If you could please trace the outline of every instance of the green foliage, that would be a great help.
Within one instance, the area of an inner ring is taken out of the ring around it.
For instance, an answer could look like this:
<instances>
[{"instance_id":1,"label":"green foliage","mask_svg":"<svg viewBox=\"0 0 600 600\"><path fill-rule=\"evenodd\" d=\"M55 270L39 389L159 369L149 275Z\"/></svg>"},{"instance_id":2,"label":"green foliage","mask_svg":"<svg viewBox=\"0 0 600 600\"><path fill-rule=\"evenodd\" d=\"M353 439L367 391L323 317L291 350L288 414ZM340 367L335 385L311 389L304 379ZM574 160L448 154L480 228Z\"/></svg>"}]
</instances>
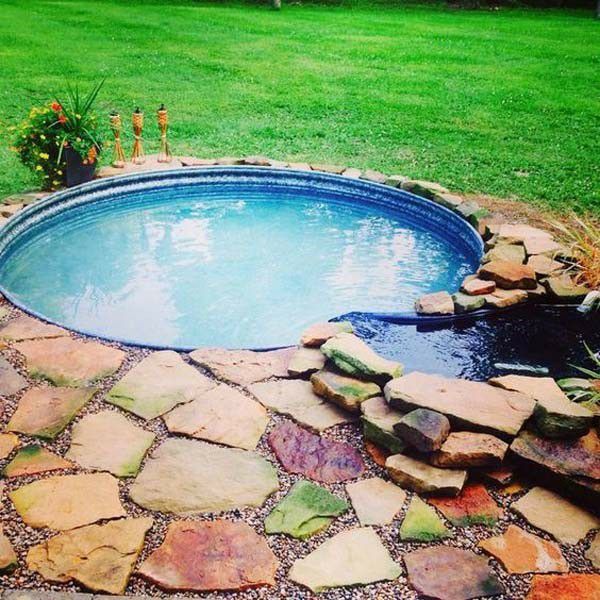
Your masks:
<instances>
[{"instance_id":1,"label":"green foliage","mask_svg":"<svg viewBox=\"0 0 600 600\"><path fill-rule=\"evenodd\" d=\"M592 364L591 368L573 365L577 370L586 375L592 380L593 386L589 389L580 389L567 392L567 394L571 400L587 404L596 404L600 403L600 357L586 344L584 344Z\"/></svg>"}]
</instances>

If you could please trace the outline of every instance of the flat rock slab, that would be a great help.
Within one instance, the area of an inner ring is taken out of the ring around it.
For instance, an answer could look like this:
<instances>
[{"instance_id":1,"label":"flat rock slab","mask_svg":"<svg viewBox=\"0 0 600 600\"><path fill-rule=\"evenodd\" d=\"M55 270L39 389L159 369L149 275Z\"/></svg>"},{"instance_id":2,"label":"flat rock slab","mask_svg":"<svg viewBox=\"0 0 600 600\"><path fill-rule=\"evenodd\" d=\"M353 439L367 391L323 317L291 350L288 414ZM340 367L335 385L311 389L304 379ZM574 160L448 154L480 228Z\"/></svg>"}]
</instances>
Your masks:
<instances>
[{"instance_id":1,"label":"flat rock slab","mask_svg":"<svg viewBox=\"0 0 600 600\"><path fill-rule=\"evenodd\" d=\"M526 598L529 600L572 600L576 599L597 600L600 598L600 574L565 574L563 575L534 575L529 593Z\"/></svg>"},{"instance_id":2,"label":"flat rock slab","mask_svg":"<svg viewBox=\"0 0 600 600\"><path fill-rule=\"evenodd\" d=\"M431 452L439 449L442 445L450 431L450 423L447 417L440 413L426 409L416 409L403 416L399 422L394 426L394 430L407 444L412 446L421 452Z\"/></svg>"},{"instance_id":3,"label":"flat rock slab","mask_svg":"<svg viewBox=\"0 0 600 600\"><path fill-rule=\"evenodd\" d=\"M446 468L465 468L499 466L502 462L508 449L508 444L492 435L472 432L452 432L448 436L439 450L432 455L430 460L433 465Z\"/></svg>"},{"instance_id":4,"label":"flat rock slab","mask_svg":"<svg viewBox=\"0 0 600 600\"><path fill-rule=\"evenodd\" d=\"M193 514L224 511L251 506L262 506L267 497L278 489L278 481L275 468L265 459L256 453L234 448L224 448L199 441L169 438L152 454L130 488L130 498L139 505L150 510L180 514Z\"/></svg>"},{"instance_id":5,"label":"flat rock slab","mask_svg":"<svg viewBox=\"0 0 600 600\"><path fill-rule=\"evenodd\" d=\"M423 596L444 600L465 600L496 595L504 592L504 588L490 567L486 559L472 552L456 548L443 546L437 546L419 550L406 554L404 558L408 574L409 583Z\"/></svg>"},{"instance_id":6,"label":"flat rock slab","mask_svg":"<svg viewBox=\"0 0 600 600\"><path fill-rule=\"evenodd\" d=\"M340 374L328 369L325 369L313 374L310 379L314 392L318 395L351 412L360 413L361 409L361 404L366 400L381 395L381 388L376 384L371 382L367 382Z\"/></svg>"},{"instance_id":7,"label":"flat rock slab","mask_svg":"<svg viewBox=\"0 0 600 600\"><path fill-rule=\"evenodd\" d=\"M600 527L600 519L575 505L551 491L540 487L534 487L521 498L512 504L511 509L519 514L532 525L550 534L558 541L563 544L575 544L585 537L590 530Z\"/></svg>"},{"instance_id":8,"label":"flat rock slab","mask_svg":"<svg viewBox=\"0 0 600 600\"><path fill-rule=\"evenodd\" d=\"M494 526L503 514L501 510L482 484L470 484L465 486L459 495L454 498L432 498L428 501L439 510L453 525L464 527L476 525Z\"/></svg>"},{"instance_id":9,"label":"flat rock slab","mask_svg":"<svg viewBox=\"0 0 600 600\"><path fill-rule=\"evenodd\" d=\"M494 292L496 288L495 282L482 280L475 277L464 281L461 287L461 291L469 295L476 296L489 294Z\"/></svg>"},{"instance_id":10,"label":"flat rock slab","mask_svg":"<svg viewBox=\"0 0 600 600\"><path fill-rule=\"evenodd\" d=\"M430 465L417 459L401 454L391 455L386 461L385 467L392 479L400 485L419 493L429 493L443 495L455 496L459 494L466 480L467 472L463 470L447 469L441 469Z\"/></svg>"},{"instance_id":11,"label":"flat rock slab","mask_svg":"<svg viewBox=\"0 0 600 600\"><path fill-rule=\"evenodd\" d=\"M10 493L9 496L22 519L28 525L35 528L47 527L57 530L66 530L93 523L99 520L119 517L127 515L119 499L118 481L112 475L104 473L55 476L25 485Z\"/></svg>"},{"instance_id":12,"label":"flat rock slab","mask_svg":"<svg viewBox=\"0 0 600 600\"><path fill-rule=\"evenodd\" d=\"M529 293L524 290L510 290L496 289L496 291L491 294L485 296L485 300L486 306L497 308L504 308L526 302L529 297Z\"/></svg>"},{"instance_id":13,"label":"flat rock slab","mask_svg":"<svg viewBox=\"0 0 600 600\"><path fill-rule=\"evenodd\" d=\"M31 377L48 380L58 386L70 386L74 387L88 385L111 375L119 369L125 357L125 352L96 342L84 342L67 337L51 339L45 339L26 341L15 344L14 348L24 356L26 360L27 369Z\"/></svg>"},{"instance_id":14,"label":"flat rock slab","mask_svg":"<svg viewBox=\"0 0 600 600\"><path fill-rule=\"evenodd\" d=\"M536 465L550 470L555 473L571 477L576 476L586 477L592 480L600 480L600 438L593 428L587 435L573 440L555 439L549 439L543 438L530 431L524 431L513 441L510 447L511 451L519 457Z\"/></svg>"},{"instance_id":15,"label":"flat rock slab","mask_svg":"<svg viewBox=\"0 0 600 600\"><path fill-rule=\"evenodd\" d=\"M528 396L515 392L509 392L487 384L459 379L450 379L435 375L414 372L403 377L395 379L386 384L384 391L386 398L390 404L402 410L425 408L439 412L447 416L458 425L503 435L513 436L517 434L525 422L531 415L535 406L535 400Z\"/></svg>"},{"instance_id":16,"label":"flat rock slab","mask_svg":"<svg viewBox=\"0 0 600 600\"><path fill-rule=\"evenodd\" d=\"M494 281L499 288L506 289L535 289L537 286L536 275L534 270L531 266L510 261L495 259L481 266L478 275L480 279Z\"/></svg>"},{"instance_id":17,"label":"flat rock slab","mask_svg":"<svg viewBox=\"0 0 600 600\"><path fill-rule=\"evenodd\" d=\"M524 530L512 523L502 535L489 538L482 541L478 544L483 550L497 559L510 574L568 572L568 565L559 547L556 543L545 540Z\"/></svg>"},{"instance_id":18,"label":"flat rock slab","mask_svg":"<svg viewBox=\"0 0 600 600\"><path fill-rule=\"evenodd\" d=\"M552 239L553 235L549 232L529 225L523 224L502 223L498 230L498 238L506 243L524 243L529 240L543 238L548 239Z\"/></svg>"},{"instance_id":19,"label":"flat rock slab","mask_svg":"<svg viewBox=\"0 0 600 600\"><path fill-rule=\"evenodd\" d=\"M341 532L329 539L305 557L294 562L288 576L293 581L308 588L315 593L331 588L355 585L364 585L375 582L395 579L401 574L401 569L392 559L387 550L374 530L370 528L359 528Z\"/></svg>"},{"instance_id":20,"label":"flat rock slab","mask_svg":"<svg viewBox=\"0 0 600 600\"><path fill-rule=\"evenodd\" d=\"M595 535L585 553L585 557L591 562L595 569L600 570L600 532Z\"/></svg>"},{"instance_id":21,"label":"flat rock slab","mask_svg":"<svg viewBox=\"0 0 600 600\"><path fill-rule=\"evenodd\" d=\"M378 355L363 341L355 335L348 333L341 333L325 342L321 347L321 351L343 372L353 377L379 383L383 383L391 379L402 375L403 368L400 363L388 360Z\"/></svg>"},{"instance_id":22,"label":"flat rock slab","mask_svg":"<svg viewBox=\"0 0 600 600\"><path fill-rule=\"evenodd\" d=\"M112 521L102 525L92 525L59 534L42 543L32 547L27 554L27 565L30 570L38 572L46 581L57 582L77 581L86 588L95 591L103 591L114 594L123 594L134 566L143 546L146 533L152 526L154 520L147 518L129 518Z\"/></svg>"},{"instance_id":23,"label":"flat rock slab","mask_svg":"<svg viewBox=\"0 0 600 600\"><path fill-rule=\"evenodd\" d=\"M288 377L288 365L295 348L264 352L257 352L246 350L202 349L194 350L190 355L192 361L209 370L218 378L241 386L245 386L274 377Z\"/></svg>"},{"instance_id":24,"label":"flat rock slab","mask_svg":"<svg viewBox=\"0 0 600 600\"><path fill-rule=\"evenodd\" d=\"M177 407L163 417L168 430L173 433L181 433L192 437L250 450L255 449L267 426L269 419L267 412L261 404L249 398L239 391L225 384L221 384L200 395L200 396L191 402Z\"/></svg>"},{"instance_id":25,"label":"flat rock slab","mask_svg":"<svg viewBox=\"0 0 600 600\"><path fill-rule=\"evenodd\" d=\"M521 245L513 244L499 243L485 254L482 262L486 263L494 261L506 261L521 264L525 263L526 259L526 255L525 248Z\"/></svg>"},{"instance_id":26,"label":"flat rock slab","mask_svg":"<svg viewBox=\"0 0 600 600\"><path fill-rule=\"evenodd\" d=\"M317 323L307 328L302 334L300 342L303 346L312 347L319 347L329 339L340 333L353 333L353 327L351 323L347 321L342 321L340 322L331 322Z\"/></svg>"},{"instance_id":27,"label":"flat rock slab","mask_svg":"<svg viewBox=\"0 0 600 600\"><path fill-rule=\"evenodd\" d=\"M390 454L388 450L367 439L366 439L364 444L366 453L369 455L375 464L381 467L385 467L385 463Z\"/></svg>"},{"instance_id":28,"label":"flat rock slab","mask_svg":"<svg viewBox=\"0 0 600 600\"><path fill-rule=\"evenodd\" d=\"M3 472L5 477L10 478L28 475L32 475L55 470L68 469L73 467L73 463L36 444L32 444L23 447L6 467Z\"/></svg>"},{"instance_id":29,"label":"flat rock slab","mask_svg":"<svg viewBox=\"0 0 600 600\"><path fill-rule=\"evenodd\" d=\"M591 290L587 287L579 284L570 277L567 273L561 275L550 277L544 280L543 284L551 298L557 302L570 303L578 303L582 301Z\"/></svg>"},{"instance_id":30,"label":"flat rock slab","mask_svg":"<svg viewBox=\"0 0 600 600\"><path fill-rule=\"evenodd\" d=\"M165 538L160 547L152 552L139 568L140 575L156 584L163 589L176 591L199 591L242 590L263 585L275 585L275 572L280 564L264 539L245 523L217 520L212 522L177 521L169 524Z\"/></svg>"},{"instance_id":31,"label":"flat rock slab","mask_svg":"<svg viewBox=\"0 0 600 600\"><path fill-rule=\"evenodd\" d=\"M299 423L315 431L319 432L336 425L353 421L353 417L341 409L331 404L315 394L310 382L295 380L277 380L252 384L246 387L264 406L278 413L290 416Z\"/></svg>"},{"instance_id":32,"label":"flat rock slab","mask_svg":"<svg viewBox=\"0 0 600 600\"><path fill-rule=\"evenodd\" d=\"M385 525L391 523L402 508L406 500L406 492L399 487L378 477L374 477L345 485L346 489L361 526L374 525Z\"/></svg>"},{"instance_id":33,"label":"flat rock slab","mask_svg":"<svg viewBox=\"0 0 600 600\"><path fill-rule=\"evenodd\" d=\"M0 433L0 460L7 458L19 444L19 439L17 435L13 433Z\"/></svg>"},{"instance_id":34,"label":"flat rock slab","mask_svg":"<svg viewBox=\"0 0 600 600\"><path fill-rule=\"evenodd\" d=\"M67 331L57 326L42 321L27 315L23 315L10 320L7 324L0 328L0 339L8 341L19 341L43 338L48 338L65 337L69 335Z\"/></svg>"},{"instance_id":35,"label":"flat rock slab","mask_svg":"<svg viewBox=\"0 0 600 600\"><path fill-rule=\"evenodd\" d=\"M293 377L307 377L323 368L326 360L319 348L312 348L301 346L294 351L290 358L288 365L288 374Z\"/></svg>"},{"instance_id":36,"label":"flat rock slab","mask_svg":"<svg viewBox=\"0 0 600 600\"><path fill-rule=\"evenodd\" d=\"M21 376L18 372L5 358L0 356L0 396L10 396L19 392L27 386L27 382L25 378ZM0 407L0 416L2 412Z\"/></svg>"},{"instance_id":37,"label":"flat rock slab","mask_svg":"<svg viewBox=\"0 0 600 600\"><path fill-rule=\"evenodd\" d=\"M18 559L10 541L3 532L2 526L0 524L0 575L11 571L18 566Z\"/></svg>"},{"instance_id":38,"label":"flat rock slab","mask_svg":"<svg viewBox=\"0 0 600 600\"><path fill-rule=\"evenodd\" d=\"M452 297L447 291L443 291L424 295L417 300L415 304L416 313L430 315L450 315L454 314L454 302Z\"/></svg>"},{"instance_id":39,"label":"flat rock slab","mask_svg":"<svg viewBox=\"0 0 600 600\"><path fill-rule=\"evenodd\" d=\"M565 264L555 260L550 256L540 255L531 256L526 263L533 268L539 278L546 277L558 274L565 269Z\"/></svg>"},{"instance_id":40,"label":"flat rock slab","mask_svg":"<svg viewBox=\"0 0 600 600\"><path fill-rule=\"evenodd\" d=\"M452 533L444 524L442 520L433 508L422 500L416 495L414 495L400 527L399 533L401 541L427 542L431 542L450 537L452 537Z\"/></svg>"},{"instance_id":41,"label":"flat rock slab","mask_svg":"<svg viewBox=\"0 0 600 600\"><path fill-rule=\"evenodd\" d=\"M265 530L266 534L284 533L296 538L305 539L326 528L332 522L333 518L342 514L347 511L348 507L347 503L324 488L308 481L300 481L293 485L288 494L278 503L265 520Z\"/></svg>"},{"instance_id":42,"label":"flat rock slab","mask_svg":"<svg viewBox=\"0 0 600 600\"><path fill-rule=\"evenodd\" d=\"M155 434L136 426L121 414L114 411L107 410L91 415L87 415L74 425L72 435L71 445L66 455L70 459L85 468L109 472L120 477L127 477L134 476L138 473L142 460L155 439Z\"/></svg>"},{"instance_id":43,"label":"flat rock slab","mask_svg":"<svg viewBox=\"0 0 600 600\"><path fill-rule=\"evenodd\" d=\"M97 389L92 387L84 388L62 388L41 387L28 390L20 399L16 410L7 426L8 430L46 439L53 439L66 428L76 414L96 393Z\"/></svg>"},{"instance_id":44,"label":"flat rock slab","mask_svg":"<svg viewBox=\"0 0 600 600\"><path fill-rule=\"evenodd\" d=\"M400 453L405 449L406 443L394 432L394 427L400 420L403 416L403 413L389 406L383 397L379 396L364 401L361 405L363 432L365 439L374 443L384 448L393 454Z\"/></svg>"},{"instance_id":45,"label":"flat rock slab","mask_svg":"<svg viewBox=\"0 0 600 600\"><path fill-rule=\"evenodd\" d=\"M363 472L365 467L359 452L349 444L341 442L331 441L314 434L302 428L291 422L286 422L276 426L269 436L269 444L286 471L303 475L317 481L328 483L340 482L359 477Z\"/></svg>"},{"instance_id":46,"label":"flat rock slab","mask_svg":"<svg viewBox=\"0 0 600 600\"><path fill-rule=\"evenodd\" d=\"M179 404L189 402L202 394L215 387L216 383L185 362L175 351L160 351L153 353L144 359L126 374L110 391L107 396L107 401L133 413L145 419L153 419L167 412Z\"/></svg>"}]
</instances>

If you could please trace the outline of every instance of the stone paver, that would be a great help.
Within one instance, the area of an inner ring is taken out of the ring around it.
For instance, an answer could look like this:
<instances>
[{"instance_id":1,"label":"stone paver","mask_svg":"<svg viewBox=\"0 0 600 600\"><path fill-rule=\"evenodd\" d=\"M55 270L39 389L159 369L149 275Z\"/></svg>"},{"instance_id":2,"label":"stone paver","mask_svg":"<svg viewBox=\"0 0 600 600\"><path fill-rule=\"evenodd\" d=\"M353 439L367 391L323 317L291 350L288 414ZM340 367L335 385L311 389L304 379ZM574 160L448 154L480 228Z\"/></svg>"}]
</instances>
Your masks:
<instances>
[{"instance_id":1,"label":"stone paver","mask_svg":"<svg viewBox=\"0 0 600 600\"><path fill-rule=\"evenodd\" d=\"M475 277L464 281L460 289L466 294L476 296L489 294L494 292L496 288L495 282L482 280Z\"/></svg>"},{"instance_id":2,"label":"stone paver","mask_svg":"<svg viewBox=\"0 0 600 600\"><path fill-rule=\"evenodd\" d=\"M591 562L595 569L600 570L600 532L595 535L585 553L585 557Z\"/></svg>"},{"instance_id":3,"label":"stone paver","mask_svg":"<svg viewBox=\"0 0 600 600\"><path fill-rule=\"evenodd\" d=\"M0 328L0 339L8 341L21 341L42 338L51 338L64 337L69 335L67 331L57 326L42 321L27 315L21 315L11 320Z\"/></svg>"},{"instance_id":4,"label":"stone paver","mask_svg":"<svg viewBox=\"0 0 600 600\"><path fill-rule=\"evenodd\" d=\"M10 493L9 496L22 519L28 525L35 528L47 527L58 530L66 530L93 523L102 519L108 519L125 516L125 511L119 499L118 482L113 476L105 473L56 476L50 477L23 486Z\"/></svg>"},{"instance_id":5,"label":"stone paver","mask_svg":"<svg viewBox=\"0 0 600 600\"><path fill-rule=\"evenodd\" d=\"M427 315L450 315L454 314L454 302L452 296L445 291L423 295L415 302L415 309L417 313Z\"/></svg>"},{"instance_id":6,"label":"stone paver","mask_svg":"<svg viewBox=\"0 0 600 600\"><path fill-rule=\"evenodd\" d=\"M432 464L439 467L456 468L464 468L498 466L501 464L508 448L508 444L492 435L472 432L452 432L448 436L439 450L432 455L430 459Z\"/></svg>"},{"instance_id":7,"label":"stone paver","mask_svg":"<svg viewBox=\"0 0 600 600\"><path fill-rule=\"evenodd\" d=\"M575 544L585 537L590 530L600 527L600 519L568 501L552 491L539 487L535 487L511 505L511 509L518 513L534 526L550 534L559 542L565 544Z\"/></svg>"},{"instance_id":8,"label":"stone paver","mask_svg":"<svg viewBox=\"0 0 600 600\"><path fill-rule=\"evenodd\" d=\"M415 495L412 499L399 531L401 541L428 542L433 542L445 538L452 537L452 532L446 527L434 508Z\"/></svg>"},{"instance_id":9,"label":"stone paver","mask_svg":"<svg viewBox=\"0 0 600 600\"><path fill-rule=\"evenodd\" d=\"M474 525L479 525L494 526L502 515L502 510L501 510L482 484L469 484L464 487L459 495L454 498L430 498L429 502L439 510L453 525L463 527Z\"/></svg>"},{"instance_id":10,"label":"stone paver","mask_svg":"<svg viewBox=\"0 0 600 600\"><path fill-rule=\"evenodd\" d=\"M135 563L142 549L146 532L152 527L153 519L147 518L121 519L101 525L92 525L61 533L40 544L32 547L27 554L27 564L29 569L39 572L45 580L63 582L74 580L93 591L104 591L115 594L124 592Z\"/></svg>"},{"instance_id":11,"label":"stone paver","mask_svg":"<svg viewBox=\"0 0 600 600\"><path fill-rule=\"evenodd\" d=\"M288 365L288 374L293 377L307 377L323 368L325 364L326 359L320 349L301 346L291 355Z\"/></svg>"},{"instance_id":12,"label":"stone paver","mask_svg":"<svg viewBox=\"0 0 600 600\"><path fill-rule=\"evenodd\" d=\"M391 523L403 506L406 500L406 492L399 487L378 477L374 477L345 485L354 510L362 526L375 525L385 525Z\"/></svg>"},{"instance_id":13,"label":"stone paver","mask_svg":"<svg viewBox=\"0 0 600 600\"><path fill-rule=\"evenodd\" d=\"M568 274L561 275L550 277L544 280L543 284L551 298L556 301L567 303L578 303L582 301L591 290L586 286L578 284Z\"/></svg>"},{"instance_id":14,"label":"stone paver","mask_svg":"<svg viewBox=\"0 0 600 600\"><path fill-rule=\"evenodd\" d=\"M391 405L405 411L418 408L425 408L443 413L460 425L506 435L516 435L534 410L535 401L528 396L515 392L509 392L487 384L459 379L452 379L417 372L413 372L408 375L393 380L386 384L384 391L386 398Z\"/></svg>"},{"instance_id":15,"label":"stone paver","mask_svg":"<svg viewBox=\"0 0 600 600\"><path fill-rule=\"evenodd\" d=\"M508 573L535 573L568 572L568 565L559 547L556 543L545 540L514 525L510 525L502 535L489 538L478 543L479 547L500 561Z\"/></svg>"},{"instance_id":16,"label":"stone paver","mask_svg":"<svg viewBox=\"0 0 600 600\"><path fill-rule=\"evenodd\" d=\"M332 522L333 518L342 514L348 510L348 506L345 501L322 487L307 481L299 481L293 485L289 492L274 508L264 521L266 534L285 533L293 537L303 539L311 536L325 529Z\"/></svg>"},{"instance_id":17,"label":"stone paver","mask_svg":"<svg viewBox=\"0 0 600 600\"><path fill-rule=\"evenodd\" d=\"M224 511L249 506L261 506L269 495L278 489L278 481L276 471L268 461L256 453L234 448L223 448L200 441L168 438L154 451L133 483L129 491L132 500L146 509L179 514L193 514Z\"/></svg>"},{"instance_id":18,"label":"stone paver","mask_svg":"<svg viewBox=\"0 0 600 600\"><path fill-rule=\"evenodd\" d=\"M493 260L481 266L478 274L480 279L494 281L499 288L504 289L534 289L537 285L535 272L531 266L516 263L511 261L503 260Z\"/></svg>"},{"instance_id":19,"label":"stone paver","mask_svg":"<svg viewBox=\"0 0 600 600\"><path fill-rule=\"evenodd\" d=\"M175 351L160 351L153 353L143 360L132 369L112 388L107 396L107 401L133 413L145 419L152 419L164 414L179 404L189 402L197 398L202 394L215 387L216 383L185 362Z\"/></svg>"},{"instance_id":20,"label":"stone paver","mask_svg":"<svg viewBox=\"0 0 600 600\"><path fill-rule=\"evenodd\" d=\"M431 452L440 449L450 431L450 423L447 417L437 412L426 409L417 409L405 414L394 427L394 431L409 445L414 447L421 452Z\"/></svg>"},{"instance_id":21,"label":"stone paver","mask_svg":"<svg viewBox=\"0 0 600 600\"><path fill-rule=\"evenodd\" d=\"M74 425L72 435L71 446L65 456L83 467L94 470L107 471L119 477L128 477L136 475L143 459L155 438L154 434L134 425L121 414L114 411L107 410L91 415L87 415Z\"/></svg>"},{"instance_id":22,"label":"stone paver","mask_svg":"<svg viewBox=\"0 0 600 600\"><path fill-rule=\"evenodd\" d=\"M264 406L281 414L288 415L301 424L315 431L319 432L335 425L351 422L353 417L341 409L331 404L315 394L310 382L297 380L279 380L252 384L247 387L248 391L252 393Z\"/></svg>"},{"instance_id":23,"label":"stone paver","mask_svg":"<svg viewBox=\"0 0 600 600\"><path fill-rule=\"evenodd\" d=\"M0 525L0 575L11 571L18 565L18 558L10 541L3 531L2 525Z\"/></svg>"},{"instance_id":24,"label":"stone paver","mask_svg":"<svg viewBox=\"0 0 600 600\"><path fill-rule=\"evenodd\" d=\"M305 346L310 347L319 347L332 337L342 332L352 333L353 329L352 324L346 321L344 322L331 322L317 323L307 328L303 333L301 337L300 343Z\"/></svg>"},{"instance_id":25,"label":"stone paver","mask_svg":"<svg viewBox=\"0 0 600 600\"><path fill-rule=\"evenodd\" d=\"M250 450L255 449L267 426L269 419L266 409L262 405L246 396L239 391L224 384L221 384L202 394L196 399L186 404L177 407L163 417L168 430L173 433L181 433L192 437Z\"/></svg>"},{"instance_id":26,"label":"stone paver","mask_svg":"<svg viewBox=\"0 0 600 600\"><path fill-rule=\"evenodd\" d=\"M13 451L14 449L18 447L20 442L18 436L13 433L0 433L0 460L7 458Z\"/></svg>"},{"instance_id":27,"label":"stone paver","mask_svg":"<svg viewBox=\"0 0 600 600\"><path fill-rule=\"evenodd\" d=\"M405 442L395 433L394 427L402 417L403 413L389 406L383 397L379 396L365 401L361 403L363 430L364 438L384 448L394 454L402 452L406 446Z\"/></svg>"},{"instance_id":28,"label":"stone paver","mask_svg":"<svg viewBox=\"0 0 600 600\"><path fill-rule=\"evenodd\" d=\"M76 414L96 393L97 389L92 387L84 388L63 388L39 387L30 389L20 398L17 409L11 418L7 426L7 430L47 439L53 439L66 428Z\"/></svg>"},{"instance_id":29,"label":"stone paver","mask_svg":"<svg viewBox=\"0 0 600 600\"><path fill-rule=\"evenodd\" d=\"M68 469L74 466L71 462L36 444L30 444L20 449L12 460L6 466L3 471L5 477L10 478L37 474L50 471L64 469Z\"/></svg>"},{"instance_id":30,"label":"stone paver","mask_svg":"<svg viewBox=\"0 0 600 600\"><path fill-rule=\"evenodd\" d=\"M31 377L48 380L58 386L85 386L93 383L116 372L124 361L125 353L118 349L95 342L84 342L67 337L25 341L14 344L14 348L24 356L26 360L27 369Z\"/></svg>"},{"instance_id":31,"label":"stone paver","mask_svg":"<svg viewBox=\"0 0 600 600\"><path fill-rule=\"evenodd\" d=\"M576 599L595 600L600 600L600 574L574 574L552 575L535 575L532 580L531 589L525 600L572 600Z\"/></svg>"},{"instance_id":32,"label":"stone paver","mask_svg":"<svg viewBox=\"0 0 600 600\"><path fill-rule=\"evenodd\" d=\"M295 561L288 575L290 579L308 588L314 592L319 592L331 588L352 585L362 585L384 580L394 580L400 575L401 569L393 560L373 529L369 528L360 528L344 531L327 540L315 550L303 558Z\"/></svg>"},{"instance_id":33,"label":"stone paver","mask_svg":"<svg viewBox=\"0 0 600 600\"><path fill-rule=\"evenodd\" d=\"M238 385L245 386L274 377L287 377L289 361L296 348L285 349L267 352L257 352L246 350L200 349L194 351L189 355L193 362L209 370L218 378Z\"/></svg>"},{"instance_id":34,"label":"stone paver","mask_svg":"<svg viewBox=\"0 0 600 600\"><path fill-rule=\"evenodd\" d=\"M361 404L366 400L381 395L381 388L376 384L371 382L367 382L340 374L329 369L325 369L311 375L311 383L316 394L324 398L346 410L357 413L361 412Z\"/></svg>"},{"instance_id":35,"label":"stone paver","mask_svg":"<svg viewBox=\"0 0 600 600\"><path fill-rule=\"evenodd\" d=\"M231 590L241 590L262 585L274 585L278 561L264 539L245 523L218 520L211 522L176 521L170 524L163 542L140 566L139 573L146 578L165 590L206 591Z\"/></svg>"},{"instance_id":36,"label":"stone paver","mask_svg":"<svg viewBox=\"0 0 600 600\"><path fill-rule=\"evenodd\" d=\"M17 393L22 390L27 386L27 381L4 357L0 356L0 396L10 396ZM0 417L2 413L2 410L0 406Z\"/></svg>"},{"instance_id":37,"label":"stone paver","mask_svg":"<svg viewBox=\"0 0 600 600\"><path fill-rule=\"evenodd\" d=\"M350 444L328 440L312 433L291 422L286 422L276 426L269 435L269 444L286 471L301 474L313 480L328 483L340 482L356 478L361 475L365 468L362 458L356 449Z\"/></svg>"},{"instance_id":38,"label":"stone paver","mask_svg":"<svg viewBox=\"0 0 600 600\"><path fill-rule=\"evenodd\" d=\"M468 600L472 598L491 596L504 592L502 585L490 567L486 559L469 551L445 546L436 546L418 550L405 555L404 559L407 569L409 582L421 595L442 600Z\"/></svg>"}]
</instances>

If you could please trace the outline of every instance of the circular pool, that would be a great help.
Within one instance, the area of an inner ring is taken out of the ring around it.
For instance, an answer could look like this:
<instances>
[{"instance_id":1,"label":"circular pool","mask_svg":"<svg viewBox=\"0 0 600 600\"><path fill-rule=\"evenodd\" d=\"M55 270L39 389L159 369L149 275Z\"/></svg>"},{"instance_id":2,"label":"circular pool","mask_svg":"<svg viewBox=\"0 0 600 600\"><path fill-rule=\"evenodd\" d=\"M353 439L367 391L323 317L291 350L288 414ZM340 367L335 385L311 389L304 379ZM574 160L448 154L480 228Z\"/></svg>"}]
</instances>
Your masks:
<instances>
[{"instance_id":1,"label":"circular pool","mask_svg":"<svg viewBox=\"0 0 600 600\"><path fill-rule=\"evenodd\" d=\"M471 226L452 212L436 204L388 186L321 173L254 167L216 167L162 171L101 180L50 196L16 215L0 232L0 289L12 302L35 315L77 331L112 340L149 346L188 349L204 346L265 349L294 343L306 325L351 311L392 312L411 310L415 299L426 292L457 288L464 277L476 268L482 251L482 240Z\"/></svg>"}]
</instances>

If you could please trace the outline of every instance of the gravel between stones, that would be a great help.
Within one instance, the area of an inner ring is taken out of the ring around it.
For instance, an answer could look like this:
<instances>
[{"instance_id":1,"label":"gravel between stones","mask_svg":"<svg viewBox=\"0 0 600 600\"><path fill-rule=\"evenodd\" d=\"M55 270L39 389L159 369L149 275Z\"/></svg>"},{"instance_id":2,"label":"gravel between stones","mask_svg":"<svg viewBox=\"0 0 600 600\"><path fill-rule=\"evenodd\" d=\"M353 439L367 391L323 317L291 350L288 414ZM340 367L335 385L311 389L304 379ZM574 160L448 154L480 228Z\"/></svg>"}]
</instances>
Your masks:
<instances>
[{"instance_id":1,"label":"gravel between stones","mask_svg":"<svg viewBox=\"0 0 600 600\"><path fill-rule=\"evenodd\" d=\"M282 535L266 536L268 544L281 562L275 587L263 587L243 592L211 594L210 598L247 599L313 598L314 594L288 580L286 575L295 559L305 556L334 534L349 528L358 527L359 523L353 509L335 519L329 528L307 540L298 540ZM55 585L44 581L38 574L28 571L25 565L25 558L28 548L54 535L51 531L32 529L23 523L7 496L8 492L41 476L5 480L4 492L0 482L0 522L18 554L20 566L9 575L0 576L0 590L10 588L82 592L82 588L74 584ZM424 547L424 544L399 542L398 530L412 496L410 492L404 508L391 525L375 528L387 548L403 570L403 574L395 581L354 588L339 588L318 595L325 599L356 599L401 600L418 598L417 593L408 584L402 556L408 552ZM300 477L288 474L281 467L265 441L273 426L288 419L270 411L270 423L256 450L277 467L281 489L269 498L263 507L185 518L193 520L212 520L220 518L246 522L264 536L263 522L274 506ZM147 422L102 400L108 390L128 371L151 351L102 341L102 343L123 349L127 355L121 369L113 376L101 381L101 390L74 419L75 423L85 415L111 409L126 416L132 423L154 432L157 436L150 453L169 435L161 418ZM511 496L489 487L493 497L506 511L495 527L474 526L463 528L450 527L456 536L441 543L483 553L476 545L481 539L500 534L510 522L546 539L551 539L548 535L535 529L508 508L512 501L523 495L524 491ZM180 517L144 510L130 501L127 492L134 478L120 480L121 498L129 516L153 516L154 524L146 539L146 543L137 565L162 542L167 525ZM378 476L388 480L385 470L376 465L365 451L360 425L348 424L334 427L321 435L330 439L350 443L360 451L367 467L361 479ZM507 575L494 559L491 564L506 588L506 594L497 598L520 599L527 595L532 575ZM591 533L576 546L560 546L572 572L595 572L583 554L595 534ZM155 597L173 597L136 575L135 570L127 588L127 595L149 595ZM73 423L52 442L39 441L20 434L21 445L34 441L63 456L69 448ZM3 429L14 411L23 392L4 399L4 412L0 420ZM23 361L17 352L8 347L2 350L3 355L25 376ZM345 483L324 485L331 491L350 502L345 490ZM23 313L5 302L2 307L10 309L8 319ZM73 469L62 473L86 472L86 469ZM189 593L178 597L197 597L197 594ZM0 470L10 461L0 461ZM85 338L73 333L74 338ZM181 355L189 363L187 355Z\"/></svg>"}]
</instances>

